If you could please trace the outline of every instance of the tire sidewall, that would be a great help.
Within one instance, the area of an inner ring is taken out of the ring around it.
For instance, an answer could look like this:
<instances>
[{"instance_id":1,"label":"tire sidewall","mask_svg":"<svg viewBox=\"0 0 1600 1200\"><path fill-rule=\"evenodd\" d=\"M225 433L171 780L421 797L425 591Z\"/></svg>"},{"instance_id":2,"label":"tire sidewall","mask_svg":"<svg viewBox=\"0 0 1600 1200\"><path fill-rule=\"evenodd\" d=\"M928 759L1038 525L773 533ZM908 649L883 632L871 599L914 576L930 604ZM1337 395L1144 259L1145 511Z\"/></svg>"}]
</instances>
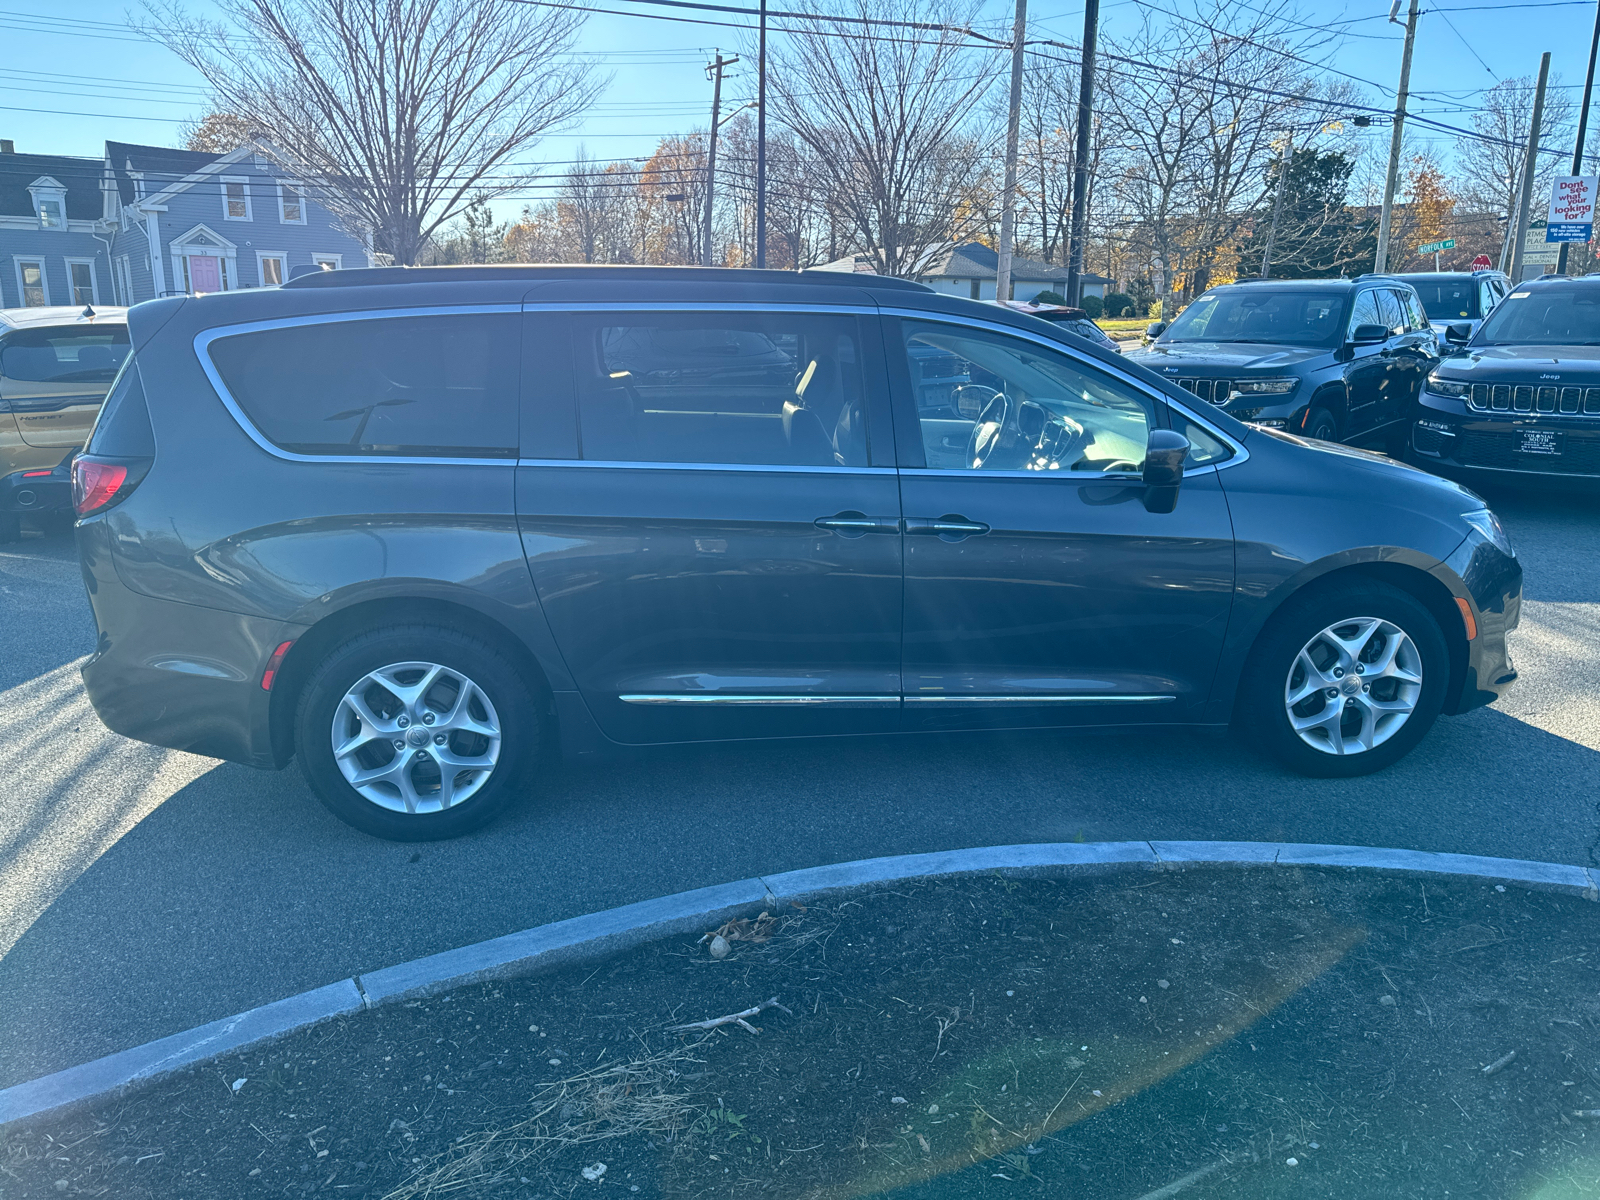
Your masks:
<instances>
[{"instance_id":1,"label":"tire sidewall","mask_svg":"<svg viewBox=\"0 0 1600 1200\"><path fill-rule=\"evenodd\" d=\"M1376 582L1369 585L1346 585L1325 589L1302 599L1292 600L1273 619L1258 641L1246 677L1242 698L1242 730L1276 758L1301 774L1329 777L1352 777L1381 770L1408 754L1426 735L1442 709L1450 675L1449 649L1436 619L1418 599L1394 586ZM1376 617L1392 622L1410 637L1422 659L1423 685L1416 706L1403 726L1373 750L1338 757L1318 750L1304 742L1292 727L1284 701L1284 690L1295 656L1320 630L1357 617Z\"/></svg>"},{"instance_id":2,"label":"tire sidewall","mask_svg":"<svg viewBox=\"0 0 1600 1200\"><path fill-rule=\"evenodd\" d=\"M1325 407L1315 406L1311 410L1306 420L1304 437L1315 440L1338 441L1338 428L1332 414ZM1327 432L1320 435L1317 431L1325 426Z\"/></svg>"},{"instance_id":3,"label":"tire sidewall","mask_svg":"<svg viewBox=\"0 0 1600 1200\"><path fill-rule=\"evenodd\" d=\"M541 747L541 724L532 689L505 657L482 640L446 627L408 626L360 635L335 648L315 670L301 694L295 724L297 754L303 774L320 801L339 819L370 835L393 841L430 841L462 836L493 819L520 795ZM381 667L408 661L434 662L462 673L487 694L501 725L501 751L491 778L469 799L442 812L411 814L389 811L362 796L345 779L332 754L331 734L336 708L350 687L366 674Z\"/></svg>"}]
</instances>

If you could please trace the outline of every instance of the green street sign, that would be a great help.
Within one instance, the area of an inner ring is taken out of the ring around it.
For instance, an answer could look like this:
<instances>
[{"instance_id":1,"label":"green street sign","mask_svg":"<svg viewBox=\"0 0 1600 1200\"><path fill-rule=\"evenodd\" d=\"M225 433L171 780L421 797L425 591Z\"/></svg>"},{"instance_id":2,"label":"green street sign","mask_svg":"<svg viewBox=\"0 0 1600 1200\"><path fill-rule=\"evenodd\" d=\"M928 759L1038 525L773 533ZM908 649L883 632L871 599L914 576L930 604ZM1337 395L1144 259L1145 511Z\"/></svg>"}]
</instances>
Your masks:
<instances>
[{"instance_id":1,"label":"green street sign","mask_svg":"<svg viewBox=\"0 0 1600 1200\"><path fill-rule=\"evenodd\" d=\"M1432 254L1455 248L1456 241L1452 238L1419 246L1416 252L1420 255Z\"/></svg>"}]
</instances>

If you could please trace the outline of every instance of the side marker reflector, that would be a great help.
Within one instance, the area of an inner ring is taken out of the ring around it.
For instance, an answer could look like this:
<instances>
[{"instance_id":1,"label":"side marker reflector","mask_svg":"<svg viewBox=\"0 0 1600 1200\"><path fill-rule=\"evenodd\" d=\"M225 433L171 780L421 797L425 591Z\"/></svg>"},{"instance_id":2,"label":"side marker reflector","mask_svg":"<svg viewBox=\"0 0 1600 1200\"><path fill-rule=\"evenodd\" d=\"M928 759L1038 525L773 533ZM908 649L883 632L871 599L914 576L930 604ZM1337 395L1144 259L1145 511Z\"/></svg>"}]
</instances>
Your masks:
<instances>
[{"instance_id":1,"label":"side marker reflector","mask_svg":"<svg viewBox=\"0 0 1600 1200\"><path fill-rule=\"evenodd\" d=\"M1477 636L1477 626L1469 602L1464 598L1456 597L1455 602L1461 613L1465 628L1466 636L1469 641L1475 640Z\"/></svg>"},{"instance_id":2,"label":"side marker reflector","mask_svg":"<svg viewBox=\"0 0 1600 1200\"><path fill-rule=\"evenodd\" d=\"M292 641L285 641L278 646L269 658L261 680L261 689L270 691L283 660L293 643Z\"/></svg>"}]
</instances>

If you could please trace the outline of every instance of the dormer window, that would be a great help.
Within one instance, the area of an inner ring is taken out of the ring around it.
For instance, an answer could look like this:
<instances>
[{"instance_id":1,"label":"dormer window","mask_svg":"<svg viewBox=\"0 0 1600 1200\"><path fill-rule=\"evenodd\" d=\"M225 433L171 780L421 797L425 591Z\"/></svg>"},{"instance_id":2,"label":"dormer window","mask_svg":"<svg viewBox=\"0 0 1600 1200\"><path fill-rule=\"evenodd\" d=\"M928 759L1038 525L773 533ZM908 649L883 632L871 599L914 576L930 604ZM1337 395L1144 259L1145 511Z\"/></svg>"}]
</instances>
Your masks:
<instances>
[{"instance_id":1,"label":"dormer window","mask_svg":"<svg viewBox=\"0 0 1600 1200\"><path fill-rule=\"evenodd\" d=\"M66 215L65 211L66 187L52 177L44 176L34 180L28 188L41 229L66 230Z\"/></svg>"}]
</instances>

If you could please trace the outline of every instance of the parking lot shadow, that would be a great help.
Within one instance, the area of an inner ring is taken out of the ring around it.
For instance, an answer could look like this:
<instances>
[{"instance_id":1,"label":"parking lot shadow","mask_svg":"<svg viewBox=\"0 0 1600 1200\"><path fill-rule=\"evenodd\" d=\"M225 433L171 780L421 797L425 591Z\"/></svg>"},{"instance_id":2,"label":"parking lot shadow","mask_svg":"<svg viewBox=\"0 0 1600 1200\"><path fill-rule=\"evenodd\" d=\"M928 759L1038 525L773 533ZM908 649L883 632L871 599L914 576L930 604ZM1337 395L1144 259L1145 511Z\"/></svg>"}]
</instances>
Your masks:
<instances>
[{"instance_id":1,"label":"parking lot shadow","mask_svg":"<svg viewBox=\"0 0 1600 1200\"><path fill-rule=\"evenodd\" d=\"M554 770L538 794L495 826L460 841L409 846L375 841L339 823L318 805L295 770L272 774L224 763L181 787L81 871L0 962L0 1087L360 972L539 924L662 894L752 875L881 855L1013 842L1168 838L1346 843L1590 863L1598 832L1593 781L1600 773L1600 755L1491 709L1440 723L1413 755L1380 775L1349 781L1293 777L1232 740L1188 735L1075 737L1029 734L809 741L651 752L629 761Z\"/></svg>"}]
</instances>

